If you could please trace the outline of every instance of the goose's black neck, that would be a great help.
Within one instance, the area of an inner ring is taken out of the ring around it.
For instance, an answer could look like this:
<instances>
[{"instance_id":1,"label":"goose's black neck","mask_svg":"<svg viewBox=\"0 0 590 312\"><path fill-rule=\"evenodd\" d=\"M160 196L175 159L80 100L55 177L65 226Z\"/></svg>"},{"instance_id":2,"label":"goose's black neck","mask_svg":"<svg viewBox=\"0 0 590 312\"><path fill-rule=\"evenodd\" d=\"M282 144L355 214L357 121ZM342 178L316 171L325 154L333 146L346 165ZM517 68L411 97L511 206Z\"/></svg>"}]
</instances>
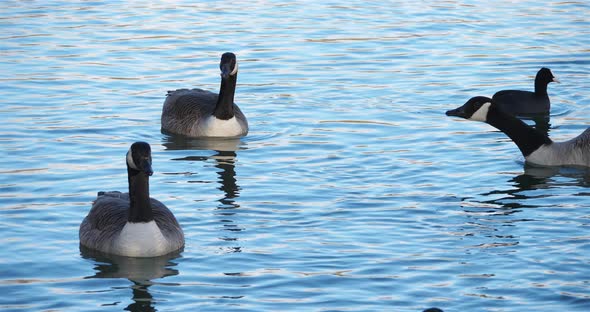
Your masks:
<instances>
[{"instance_id":1,"label":"goose's black neck","mask_svg":"<svg viewBox=\"0 0 590 312\"><path fill-rule=\"evenodd\" d=\"M149 176L144 172L133 169L128 166L128 174L129 190L130 204L128 218L128 222L138 223L139 222L148 222L154 220L154 219L151 207L149 192Z\"/></svg>"},{"instance_id":2,"label":"goose's black neck","mask_svg":"<svg viewBox=\"0 0 590 312\"><path fill-rule=\"evenodd\" d=\"M535 82L535 90L534 92L536 96L543 96L547 97L548 95L547 91L548 85L549 82L548 82L540 77L536 77Z\"/></svg>"},{"instance_id":3,"label":"goose's black neck","mask_svg":"<svg viewBox=\"0 0 590 312\"><path fill-rule=\"evenodd\" d=\"M486 122L503 132L517 145L524 157L529 155L543 145L552 143L551 139L545 134L528 125L523 121L504 112L492 105L490 107L487 115Z\"/></svg>"},{"instance_id":4,"label":"goose's black neck","mask_svg":"<svg viewBox=\"0 0 590 312\"><path fill-rule=\"evenodd\" d=\"M213 115L220 119L224 120L228 120L234 117L234 96L236 87L237 79L237 73L233 75L230 75L226 78L222 78L221 83L220 90L217 101L215 109Z\"/></svg>"}]
</instances>

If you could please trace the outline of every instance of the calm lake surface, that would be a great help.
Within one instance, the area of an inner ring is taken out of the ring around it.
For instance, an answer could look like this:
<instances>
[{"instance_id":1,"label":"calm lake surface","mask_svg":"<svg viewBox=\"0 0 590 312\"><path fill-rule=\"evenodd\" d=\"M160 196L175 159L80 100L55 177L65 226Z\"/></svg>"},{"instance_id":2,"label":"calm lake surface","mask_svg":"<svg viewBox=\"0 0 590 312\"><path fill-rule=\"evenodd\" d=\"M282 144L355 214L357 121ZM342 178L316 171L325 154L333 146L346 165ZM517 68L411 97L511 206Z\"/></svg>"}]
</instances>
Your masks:
<instances>
[{"instance_id":1,"label":"calm lake surface","mask_svg":"<svg viewBox=\"0 0 590 312\"><path fill-rule=\"evenodd\" d=\"M562 83L548 85L552 106L550 135L557 141L574 137L590 125L590 4L586 1L257 1L252 3L229 1L0 1L0 311L418 311L435 306L448 311L590 311L590 171L578 168L548 168L527 166L514 143L489 125L447 117L444 113L476 95L491 95L502 88L532 90L535 73L546 65ZM185 250L169 257L139 259L99 255L79 249L78 228L98 191L127 190L125 155L132 141L150 142L153 152L151 195L169 206L186 232ZM167 90L194 87L219 90L219 57L225 51L236 52L240 65L236 101L250 120L251 134L239 140L192 140L161 134L160 113Z\"/></svg>"}]
</instances>

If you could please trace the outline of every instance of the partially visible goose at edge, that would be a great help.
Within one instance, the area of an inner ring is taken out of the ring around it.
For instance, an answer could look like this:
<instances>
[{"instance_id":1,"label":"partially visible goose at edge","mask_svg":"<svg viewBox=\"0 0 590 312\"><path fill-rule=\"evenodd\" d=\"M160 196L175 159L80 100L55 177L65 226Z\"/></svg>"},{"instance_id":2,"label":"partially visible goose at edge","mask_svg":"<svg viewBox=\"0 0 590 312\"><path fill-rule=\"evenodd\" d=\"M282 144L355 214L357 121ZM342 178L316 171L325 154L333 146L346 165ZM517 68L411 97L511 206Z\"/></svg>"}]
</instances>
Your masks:
<instances>
[{"instance_id":1,"label":"partially visible goose at edge","mask_svg":"<svg viewBox=\"0 0 590 312\"><path fill-rule=\"evenodd\" d=\"M132 144L126 158L129 188L129 193L113 192L99 192L97 198L94 202L90 211L81 224L79 231L80 244L85 247L110 254L133 257L154 257L164 255L181 249L184 245L184 234L172 212L163 204L157 200L149 197L149 178L153 173L151 151L150 145L144 142L137 142Z\"/></svg>"},{"instance_id":2,"label":"partially visible goose at edge","mask_svg":"<svg viewBox=\"0 0 590 312\"><path fill-rule=\"evenodd\" d=\"M555 142L550 139L548 135L528 125L521 120L503 111L494 100L486 97L478 96L470 99L463 106L446 112L446 116L455 116L470 120L485 122L505 133L518 147L527 162L538 165L553 166L567 165L584 166L590 167L590 128L586 129L582 134L570 140L562 142Z\"/></svg>"},{"instance_id":3,"label":"partially visible goose at edge","mask_svg":"<svg viewBox=\"0 0 590 312\"><path fill-rule=\"evenodd\" d=\"M548 84L551 82L559 82L554 76L550 69L543 67L536 74L534 86L534 92L518 90L504 90L496 92L492 97L492 98L503 111L512 115L519 116L549 115L550 110L550 100L547 91Z\"/></svg>"},{"instance_id":4,"label":"partially visible goose at edge","mask_svg":"<svg viewBox=\"0 0 590 312\"><path fill-rule=\"evenodd\" d=\"M237 82L238 66L236 56L230 52L222 54L220 63L221 75L221 84L219 94L214 93L200 89L180 89L168 92L162 111L161 122L162 131L192 137L236 137L245 136L248 132L248 123L246 117L234 102L234 96Z\"/></svg>"}]
</instances>

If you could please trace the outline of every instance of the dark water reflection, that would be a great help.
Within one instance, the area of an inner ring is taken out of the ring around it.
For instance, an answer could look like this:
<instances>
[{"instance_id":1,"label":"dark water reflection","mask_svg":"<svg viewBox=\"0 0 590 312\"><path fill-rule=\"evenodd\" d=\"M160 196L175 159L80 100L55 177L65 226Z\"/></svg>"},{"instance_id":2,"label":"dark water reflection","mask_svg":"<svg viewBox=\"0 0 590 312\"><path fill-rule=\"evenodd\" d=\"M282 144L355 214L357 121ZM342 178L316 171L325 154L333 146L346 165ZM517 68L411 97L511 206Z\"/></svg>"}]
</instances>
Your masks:
<instances>
[{"instance_id":1,"label":"dark water reflection","mask_svg":"<svg viewBox=\"0 0 590 312\"><path fill-rule=\"evenodd\" d=\"M179 135L167 134L163 136L163 141L162 143L167 150L204 150L227 151L232 151L234 152L245 148L245 144L241 138L191 138Z\"/></svg>"},{"instance_id":2,"label":"dark water reflection","mask_svg":"<svg viewBox=\"0 0 590 312\"><path fill-rule=\"evenodd\" d=\"M507 182L511 187L504 189L498 189L480 194L484 199L476 201L487 207L495 207L501 210L503 215L508 215L516 212L524 208L539 208L538 203L531 200L547 198L555 195L547 192L541 193L536 191L546 189L544 190L558 189L561 187L586 187L590 186L590 169L582 167L552 167L538 166L526 163L524 165L524 172L512 177Z\"/></svg>"},{"instance_id":3,"label":"dark water reflection","mask_svg":"<svg viewBox=\"0 0 590 312\"><path fill-rule=\"evenodd\" d=\"M219 176L220 189L224 192L225 196L218 201L221 203L220 208L225 208L227 207L234 208L238 207L234 199L239 196L239 187L237 184L235 168L235 164L237 157L237 151L242 148L243 143L239 138L217 139L195 139L179 136L167 136L163 144L167 150L193 150L197 151L202 150L213 150L216 154L209 156L191 155L180 158L171 159L177 161L207 161L212 158L215 162L215 167L219 169L217 173Z\"/></svg>"},{"instance_id":4,"label":"dark water reflection","mask_svg":"<svg viewBox=\"0 0 590 312\"><path fill-rule=\"evenodd\" d=\"M132 282L131 289L131 300L134 301L123 310L130 311L157 311L155 306L158 299L151 294L149 288L154 284L154 280L164 278L170 276L178 275L179 271L173 267L178 266L174 260L180 258L182 250L159 257L140 258L128 257L107 254L80 246L81 257L95 262L94 270L96 271L95 275L85 277L85 279L102 278L125 278Z\"/></svg>"},{"instance_id":5,"label":"dark water reflection","mask_svg":"<svg viewBox=\"0 0 590 312\"><path fill-rule=\"evenodd\" d=\"M534 123L534 127L544 133L548 134L550 130L551 125L550 122L550 116L548 115L542 115L540 116L536 116L531 118L531 119Z\"/></svg>"},{"instance_id":6,"label":"dark water reflection","mask_svg":"<svg viewBox=\"0 0 590 312\"><path fill-rule=\"evenodd\" d=\"M517 186L521 189L535 189L553 187L559 186L561 184L565 184L572 186L588 187L590 184L590 169L582 167L547 167L537 166L530 164L524 164L524 173L514 178ZM557 181L560 177L568 179L564 182Z\"/></svg>"},{"instance_id":7,"label":"dark water reflection","mask_svg":"<svg viewBox=\"0 0 590 312\"><path fill-rule=\"evenodd\" d=\"M502 191L493 191L488 194L506 194L516 199L526 199L532 197L531 195L526 195L524 191L534 190L555 188L566 185L571 186L588 187L590 180L590 170L586 168L576 167L546 167L538 166L526 163L524 166L524 173L517 175L508 181L513 185L513 189Z\"/></svg>"},{"instance_id":8,"label":"dark water reflection","mask_svg":"<svg viewBox=\"0 0 590 312\"><path fill-rule=\"evenodd\" d=\"M186 151L213 151L215 154L209 156L195 155L190 155L179 158L173 158L174 161L193 161L206 162L212 160L214 161L219 185L217 188L225 194L218 201L216 216L217 215L224 231L224 235L219 239L229 242L233 242L239 240L234 233L243 231L243 228L236 223L234 219L237 210L240 206L237 200L240 194L240 187L237 182L235 167L237 159L237 153L240 149L244 149L245 145L240 138L188 138L183 136L167 135L163 144L167 150ZM225 247L228 252L241 252L241 247L239 246Z\"/></svg>"}]
</instances>

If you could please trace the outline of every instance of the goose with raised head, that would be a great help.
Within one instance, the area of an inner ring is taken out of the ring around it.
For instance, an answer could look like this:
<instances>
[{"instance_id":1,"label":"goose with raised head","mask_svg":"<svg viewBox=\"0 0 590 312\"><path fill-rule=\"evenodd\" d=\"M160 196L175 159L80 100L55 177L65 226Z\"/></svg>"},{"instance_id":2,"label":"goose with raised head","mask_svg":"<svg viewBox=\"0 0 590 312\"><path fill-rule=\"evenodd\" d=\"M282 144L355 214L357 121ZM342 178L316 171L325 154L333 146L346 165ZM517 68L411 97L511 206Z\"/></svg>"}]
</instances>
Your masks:
<instances>
[{"instance_id":1,"label":"goose with raised head","mask_svg":"<svg viewBox=\"0 0 590 312\"><path fill-rule=\"evenodd\" d=\"M555 142L550 139L547 134L540 131L528 125L521 120L503 111L493 99L481 96L477 96L472 98L460 107L446 112L446 116L451 116L460 117L469 120L485 122L496 128L506 134L518 147L527 162L538 165L553 166L567 165L584 166L590 167L590 128L586 129L583 133L574 138L567 141L559 142Z\"/></svg>"},{"instance_id":2,"label":"goose with raised head","mask_svg":"<svg viewBox=\"0 0 590 312\"><path fill-rule=\"evenodd\" d=\"M221 84L219 94L200 89L180 89L168 92L162 111L161 122L162 131L192 137L236 137L245 136L249 131L247 119L240 109L234 102L238 70L238 64L235 54L226 51L221 57L220 65L221 75Z\"/></svg>"},{"instance_id":3,"label":"goose with raised head","mask_svg":"<svg viewBox=\"0 0 590 312\"><path fill-rule=\"evenodd\" d=\"M519 116L549 115L550 109L550 101L547 90L549 82L554 82L559 83L549 68L542 67L536 74L534 85L534 92L519 90L502 90L495 93L492 98L503 111L512 115Z\"/></svg>"},{"instance_id":4,"label":"goose with raised head","mask_svg":"<svg viewBox=\"0 0 590 312\"><path fill-rule=\"evenodd\" d=\"M99 192L88 214L80 225L79 234L80 244L85 247L106 253L132 257L152 257L164 255L181 249L184 245L184 234L173 213L163 204L159 201L149 197L149 177L153 174L152 167L151 146L146 142L137 142L132 144L126 156L129 189L129 193L113 192Z\"/></svg>"}]
</instances>

